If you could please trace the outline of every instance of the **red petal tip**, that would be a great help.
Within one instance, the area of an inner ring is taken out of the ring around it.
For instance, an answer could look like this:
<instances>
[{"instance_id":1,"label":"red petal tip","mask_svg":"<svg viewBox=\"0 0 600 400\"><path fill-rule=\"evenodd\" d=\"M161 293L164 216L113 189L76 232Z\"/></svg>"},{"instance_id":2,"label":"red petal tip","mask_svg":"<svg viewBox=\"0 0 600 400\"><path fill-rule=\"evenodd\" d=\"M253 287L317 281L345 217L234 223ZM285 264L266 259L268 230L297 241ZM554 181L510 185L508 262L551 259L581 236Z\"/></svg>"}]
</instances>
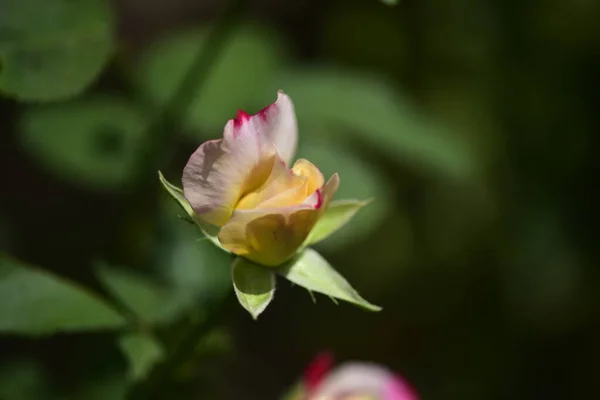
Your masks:
<instances>
[{"instance_id":1,"label":"red petal tip","mask_svg":"<svg viewBox=\"0 0 600 400\"><path fill-rule=\"evenodd\" d=\"M321 189L317 189L316 194L317 192L317 202L314 207L314 209L320 209L323 204L323 198L322 191Z\"/></svg>"},{"instance_id":2,"label":"red petal tip","mask_svg":"<svg viewBox=\"0 0 600 400\"><path fill-rule=\"evenodd\" d=\"M267 106L261 110L256 114L260 119L266 122L268 118L268 113L270 109L274 106L275 106L275 103L274 103Z\"/></svg>"},{"instance_id":3,"label":"red petal tip","mask_svg":"<svg viewBox=\"0 0 600 400\"><path fill-rule=\"evenodd\" d=\"M308 392L315 390L316 388L331 369L334 363L334 358L332 353L328 352L322 352L317 355L311 362L306 369L303 375L303 381L307 388Z\"/></svg>"},{"instance_id":4,"label":"red petal tip","mask_svg":"<svg viewBox=\"0 0 600 400\"><path fill-rule=\"evenodd\" d=\"M250 119L250 115L245 112L242 110L238 110L236 118L234 119L234 123L236 127L240 125L244 122L248 121Z\"/></svg>"}]
</instances>

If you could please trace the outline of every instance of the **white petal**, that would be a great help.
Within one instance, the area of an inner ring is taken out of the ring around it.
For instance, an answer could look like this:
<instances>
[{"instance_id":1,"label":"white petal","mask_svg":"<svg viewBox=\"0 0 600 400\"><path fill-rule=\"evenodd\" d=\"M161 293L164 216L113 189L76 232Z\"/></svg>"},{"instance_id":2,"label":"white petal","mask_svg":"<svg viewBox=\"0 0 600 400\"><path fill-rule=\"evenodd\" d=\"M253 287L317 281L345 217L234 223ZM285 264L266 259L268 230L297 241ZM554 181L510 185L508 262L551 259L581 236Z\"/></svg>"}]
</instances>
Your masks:
<instances>
[{"instance_id":1,"label":"white petal","mask_svg":"<svg viewBox=\"0 0 600 400\"><path fill-rule=\"evenodd\" d=\"M276 102L266 107L254 115L249 115L241 111L238 113L238 117L229 124L224 135L226 139L231 138L240 138L245 141L251 142L259 140L274 144L277 151L287 164L291 162L296 150L298 137L297 124L293 103L289 97L279 90Z\"/></svg>"},{"instance_id":2,"label":"white petal","mask_svg":"<svg viewBox=\"0 0 600 400\"><path fill-rule=\"evenodd\" d=\"M182 179L184 195L194 210L202 219L211 224L218 226L225 224L232 214L236 204L243 195L261 186L268 177L275 158L275 151L272 145L267 145L258 140L251 143L247 137L239 140L217 140L205 142L193 153L184 169ZM232 125L231 120L228 125Z\"/></svg>"}]
</instances>

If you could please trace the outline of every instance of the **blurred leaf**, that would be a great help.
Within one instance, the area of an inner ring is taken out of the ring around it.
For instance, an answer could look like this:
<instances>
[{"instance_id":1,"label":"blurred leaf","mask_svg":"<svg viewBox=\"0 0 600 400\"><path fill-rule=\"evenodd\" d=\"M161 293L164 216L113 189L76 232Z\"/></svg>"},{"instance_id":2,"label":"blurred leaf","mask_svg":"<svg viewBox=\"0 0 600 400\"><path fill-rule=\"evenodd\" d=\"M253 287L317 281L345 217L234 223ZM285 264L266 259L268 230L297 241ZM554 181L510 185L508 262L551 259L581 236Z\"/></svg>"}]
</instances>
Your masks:
<instances>
[{"instance_id":1,"label":"blurred leaf","mask_svg":"<svg viewBox=\"0 0 600 400\"><path fill-rule=\"evenodd\" d=\"M311 137L300 142L298 156L308 159L318 167L327 178L337 171L340 177L340 186L336 195L337 199L351 198L363 199L374 198L372 206L366 208L355 217L346 228L338 231L324 242L319 243L319 247L331 249L339 248L366 237L372 234L393 211L394 201L392 192L389 188L394 184L386 180L373 165L362 160L356 152L350 150L346 144L336 143L330 140L316 139ZM319 131L323 135L327 134L322 129L309 127L308 131L317 135Z\"/></svg>"},{"instance_id":2,"label":"blurred leaf","mask_svg":"<svg viewBox=\"0 0 600 400\"><path fill-rule=\"evenodd\" d=\"M206 355L231 351L233 348L233 340L232 333L226 327L220 326L207 333L197 344L195 350L198 355Z\"/></svg>"},{"instance_id":3,"label":"blurred leaf","mask_svg":"<svg viewBox=\"0 0 600 400\"><path fill-rule=\"evenodd\" d=\"M97 296L78 285L44 271L26 266L5 256L0 255L0 332L34 335L51 334L56 332L83 331L118 328L124 326L127 321L119 313Z\"/></svg>"},{"instance_id":4,"label":"blurred leaf","mask_svg":"<svg viewBox=\"0 0 600 400\"><path fill-rule=\"evenodd\" d=\"M0 214L0 251L4 250L8 251L10 243L9 227L3 214Z\"/></svg>"},{"instance_id":5,"label":"blurred leaf","mask_svg":"<svg viewBox=\"0 0 600 400\"><path fill-rule=\"evenodd\" d=\"M125 400L131 382L127 380L124 373L120 371L118 372L104 376L94 376L87 382L79 383L81 386L75 393L71 394L66 398L69 400Z\"/></svg>"},{"instance_id":6,"label":"blurred leaf","mask_svg":"<svg viewBox=\"0 0 600 400\"><path fill-rule=\"evenodd\" d=\"M206 223L194 212L190 204L185 198L181 189L173 185L165 179L161 172L159 170L159 180L163 186L171 196L181 207L187 214L193 222L195 222L207 238L215 245L222 250L229 253L230 252L222 247L218 239L218 235L219 229L216 227Z\"/></svg>"},{"instance_id":7,"label":"blurred leaf","mask_svg":"<svg viewBox=\"0 0 600 400\"><path fill-rule=\"evenodd\" d=\"M0 368L0 399L5 400L42 400L50 398L48 383L41 366L32 360L21 360L2 365Z\"/></svg>"},{"instance_id":8,"label":"blurred leaf","mask_svg":"<svg viewBox=\"0 0 600 400\"><path fill-rule=\"evenodd\" d=\"M305 243L307 246L321 241L328 237L346 224L358 211L369 203L368 201L350 200L338 200L330 203L329 207L311 231Z\"/></svg>"},{"instance_id":9,"label":"blurred leaf","mask_svg":"<svg viewBox=\"0 0 600 400\"><path fill-rule=\"evenodd\" d=\"M125 188L139 175L142 157L142 151L147 147L149 139L145 137L145 116L130 104L117 98L105 96L41 106L31 106L24 111L21 117L21 146L47 168L57 175L85 186L108 188Z\"/></svg>"},{"instance_id":10,"label":"blurred leaf","mask_svg":"<svg viewBox=\"0 0 600 400\"><path fill-rule=\"evenodd\" d=\"M139 317L147 323L166 323L171 321L181 313L181 306L168 288L160 285L156 282L141 274L119 268L110 267L106 265L99 265L96 269L96 274L106 289L121 301Z\"/></svg>"},{"instance_id":11,"label":"blurred leaf","mask_svg":"<svg viewBox=\"0 0 600 400\"><path fill-rule=\"evenodd\" d=\"M303 287L311 291L321 293L331 297L336 298L350 302L370 311L380 311L381 307L374 305L363 299L339 273L315 250L308 248L297 258L279 269L277 272L293 283Z\"/></svg>"},{"instance_id":12,"label":"blurred leaf","mask_svg":"<svg viewBox=\"0 0 600 400\"><path fill-rule=\"evenodd\" d=\"M265 30L263 26L243 25L236 28L232 38L224 47L219 57L211 67L211 73L208 80L187 111L186 123L193 130L203 130L211 132L211 136L221 132L227 120L235 116L236 111L251 106L256 93L269 82L284 60L280 45L274 40L277 36L272 32ZM179 32L164 38L156 43L140 61L138 70L134 74L143 93L159 105L165 104L173 94L175 89L193 61L198 49L205 45L208 29Z\"/></svg>"},{"instance_id":13,"label":"blurred leaf","mask_svg":"<svg viewBox=\"0 0 600 400\"><path fill-rule=\"evenodd\" d=\"M239 302L252 316L256 320L258 317L266 308L273 299L275 290L275 276L274 272L266 268L258 266L240 257L239 257L232 263L232 278L235 292Z\"/></svg>"},{"instance_id":14,"label":"blurred leaf","mask_svg":"<svg viewBox=\"0 0 600 400\"><path fill-rule=\"evenodd\" d=\"M166 322L175 317L180 317L186 314L193 318L202 318L205 312L204 305L217 301L231 290L231 276L230 269L232 257L229 253L225 253L204 237L199 238L201 235L195 225L182 221L176 217L180 206L169 199L164 199L159 217L159 228L155 234L153 251L149 255L153 269L158 273L157 277L164 286L160 286L159 290L149 290L156 287L156 282L151 281L147 288L151 294L146 297L148 301L148 313L152 313L153 304L158 305L152 320L159 323ZM121 292L127 292L127 285L123 285ZM149 281L147 277L140 282Z\"/></svg>"},{"instance_id":15,"label":"blurred leaf","mask_svg":"<svg viewBox=\"0 0 600 400\"><path fill-rule=\"evenodd\" d=\"M379 0L382 2L387 5L394 6L392 5L397 5L399 2L399 0Z\"/></svg>"},{"instance_id":16,"label":"blurred leaf","mask_svg":"<svg viewBox=\"0 0 600 400\"><path fill-rule=\"evenodd\" d=\"M128 375L131 380L136 381L145 379L148 373L152 370L153 366L164 358L164 352L161 346L151 337L147 335L139 333L130 333L120 337L119 344L123 352L127 356L130 365Z\"/></svg>"},{"instance_id":17,"label":"blurred leaf","mask_svg":"<svg viewBox=\"0 0 600 400\"><path fill-rule=\"evenodd\" d=\"M300 384L296 384L291 388L282 396L281 400L301 400L307 397L307 390L304 384L302 383L298 383Z\"/></svg>"},{"instance_id":18,"label":"blurred leaf","mask_svg":"<svg viewBox=\"0 0 600 400\"><path fill-rule=\"evenodd\" d=\"M108 2L101 0L0 0L0 91L22 100L39 101L66 99L83 91L102 70L108 61L112 52L113 32L113 21Z\"/></svg>"},{"instance_id":19,"label":"blurred leaf","mask_svg":"<svg viewBox=\"0 0 600 400\"><path fill-rule=\"evenodd\" d=\"M475 172L473 155L465 142L459 137L453 136L427 121L425 116L420 115L392 89L393 85L376 76L354 73L348 71L322 67L309 70L301 70L291 71L277 81L277 85L287 92L294 101L302 133L319 137L324 131L311 132L303 123L338 127L325 132L339 142L348 142L348 134L352 134L362 141L368 143L393 159L406 160L418 166L432 169L442 174L465 179Z\"/></svg>"},{"instance_id":20,"label":"blurred leaf","mask_svg":"<svg viewBox=\"0 0 600 400\"><path fill-rule=\"evenodd\" d=\"M232 257L218 249L206 240L197 240L194 236L195 229L178 221L173 221L179 225L176 230L170 231L176 240L164 251L161 260L162 268L166 273L166 277L176 290L177 296L181 297L183 302L187 302L190 307L201 303L219 298L231 290L231 281L230 268Z\"/></svg>"}]
</instances>

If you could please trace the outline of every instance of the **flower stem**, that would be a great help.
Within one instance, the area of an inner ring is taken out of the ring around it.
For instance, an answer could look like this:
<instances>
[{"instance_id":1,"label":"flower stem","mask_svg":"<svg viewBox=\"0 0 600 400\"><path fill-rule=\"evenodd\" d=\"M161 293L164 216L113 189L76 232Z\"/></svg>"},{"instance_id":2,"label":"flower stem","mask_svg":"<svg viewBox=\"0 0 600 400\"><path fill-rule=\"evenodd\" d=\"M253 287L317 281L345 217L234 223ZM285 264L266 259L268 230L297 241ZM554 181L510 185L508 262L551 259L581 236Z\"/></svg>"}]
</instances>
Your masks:
<instances>
[{"instance_id":1,"label":"flower stem","mask_svg":"<svg viewBox=\"0 0 600 400\"><path fill-rule=\"evenodd\" d=\"M134 387L130 392L128 398L132 400L146 400L164 398L162 395L163 386L177 368L190 359L194 357L195 351L194 350L200 339L213 330L219 323L226 310L227 306L232 296L233 291L228 291L227 295L219 299L218 304L213 304L212 307L206 307L209 311L208 315L199 321L191 323L187 331L180 341L173 348L165 361L156 368L153 371L143 384Z\"/></svg>"},{"instance_id":2,"label":"flower stem","mask_svg":"<svg viewBox=\"0 0 600 400\"><path fill-rule=\"evenodd\" d=\"M186 73L179 83L172 96L165 106L155 110L155 117L148 127L148 137L152 138L152 148L150 152L154 156L170 158L172 145L177 136L173 134L184 119L190 106L207 82L213 67L225 44L231 37L239 18L243 12L246 0L227 0L225 4L225 8L215 24L209 32L204 45L199 49ZM155 172L151 174L151 179L155 180ZM158 160L154 160L156 165Z\"/></svg>"},{"instance_id":3,"label":"flower stem","mask_svg":"<svg viewBox=\"0 0 600 400\"><path fill-rule=\"evenodd\" d=\"M228 0L225 10L209 34L204 46L199 50L186 74L180 83L171 100L158 114L148 128L156 148L154 154L160 154L170 147L169 142L175 137L171 133L171 128L181 121L190 105L205 84L210 74L211 69L226 43L231 36L245 5L245 0ZM207 317L197 322L190 324L186 333L178 344L172 348L164 362L155 368L148 378L143 382L134 386L127 397L133 400L147 400L159 397L164 384L179 366L194 355L194 349L199 340L214 328L219 323L232 292L230 290L227 296L219 300L217 304L209 304L205 306L208 311ZM151 177L155 179L154 172Z\"/></svg>"}]
</instances>

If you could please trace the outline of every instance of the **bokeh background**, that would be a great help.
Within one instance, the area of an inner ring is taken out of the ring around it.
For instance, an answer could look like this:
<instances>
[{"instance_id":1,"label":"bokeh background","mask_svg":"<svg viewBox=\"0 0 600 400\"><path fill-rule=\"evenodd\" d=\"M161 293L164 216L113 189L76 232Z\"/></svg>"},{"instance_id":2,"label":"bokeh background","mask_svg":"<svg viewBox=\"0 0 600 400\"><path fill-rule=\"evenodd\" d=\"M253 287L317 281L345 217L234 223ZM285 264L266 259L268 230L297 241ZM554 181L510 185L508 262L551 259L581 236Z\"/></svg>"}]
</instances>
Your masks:
<instances>
[{"instance_id":1,"label":"bokeh background","mask_svg":"<svg viewBox=\"0 0 600 400\"><path fill-rule=\"evenodd\" d=\"M213 0L82 0L0 0L0 165L4 182L0 191L0 358L0 400L80 399L120 399L128 383L143 378L162 352L157 343L175 341L189 318L202 318L226 297L221 320L198 344L196 357L175 372L165 399L277 399L296 381L307 363L321 350L331 350L339 360L367 360L387 365L409 379L425 399L591 399L597 394L599 310L596 220L597 193L600 72L600 2L545 0L403 0L391 8L376 0L217 1ZM241 108L252 114L273 101L281 88L295 101L301 136L300 156L311 160L327 174L341 173L340 198L376 199L343 230L316 247L369 300L385 308L374 314L318 295L316 305L305 290L280 281L274 302L256 322L225 293L230 292L229 260L198 237L199 233L176 217L179 212L157 181L157 169L178 185L187 158L202 141L220 136L225 122ZM98 303L102 297L141 316L127 327ZM93 301L63 287L85 287L98 294ZM29 272L8 273L25 263Z\"/></svg>"}]
</instances>

